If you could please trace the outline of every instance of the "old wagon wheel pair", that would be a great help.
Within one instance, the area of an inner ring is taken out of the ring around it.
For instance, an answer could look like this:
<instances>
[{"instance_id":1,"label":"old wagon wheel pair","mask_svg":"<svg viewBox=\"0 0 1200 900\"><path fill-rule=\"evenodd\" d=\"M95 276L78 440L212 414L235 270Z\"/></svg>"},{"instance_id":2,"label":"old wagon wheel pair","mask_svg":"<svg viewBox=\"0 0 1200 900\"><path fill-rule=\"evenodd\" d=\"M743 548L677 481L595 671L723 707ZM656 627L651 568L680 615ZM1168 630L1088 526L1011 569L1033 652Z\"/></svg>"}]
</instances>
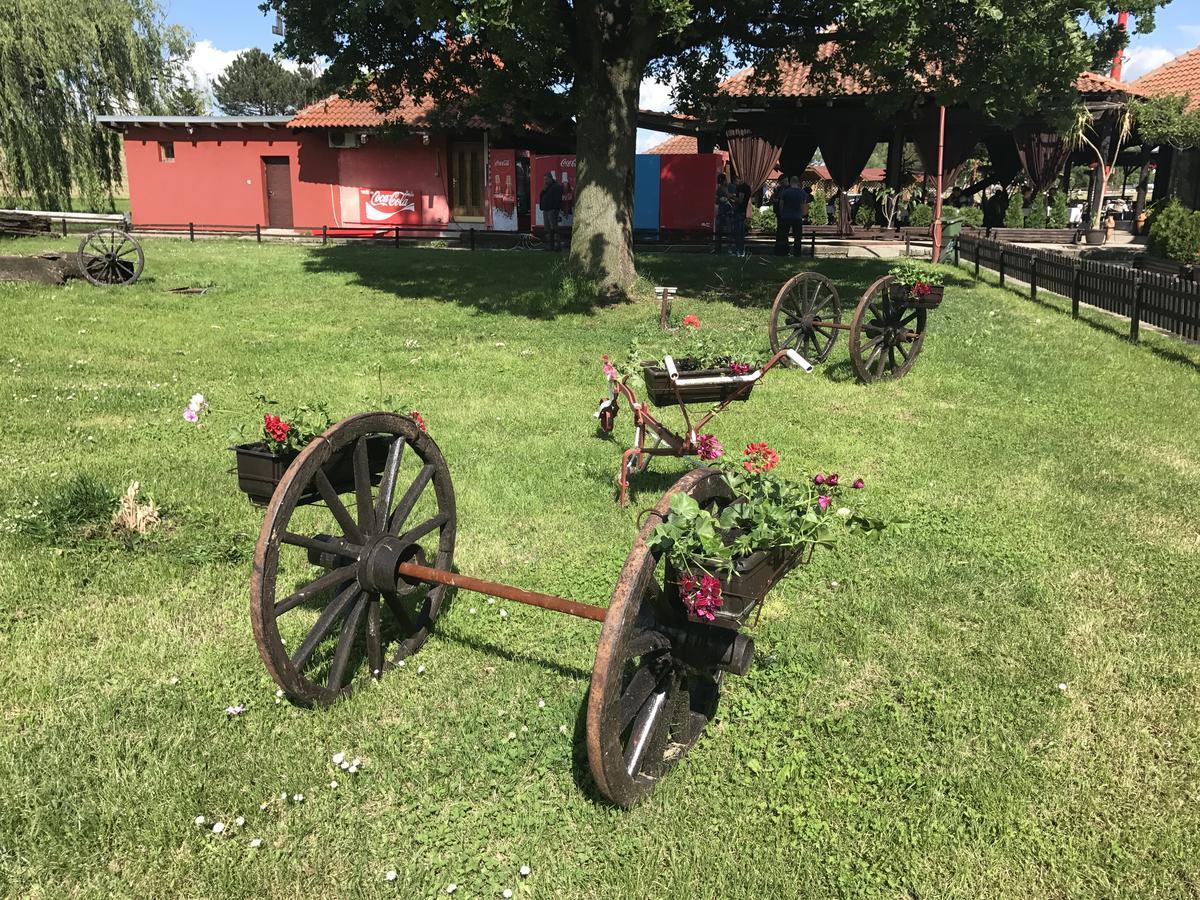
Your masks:
<instances>
[{"instance_id":1,"label":"old wagon wheel pair","mask_svg":"<svg viewBox=\"0 0 1200 900\"><path fill-rule=\"evenodd\" d=\"M773 353L785 348L795 349L812 362L826 362L841 330L849 330L850 360L857 377L863 382L899 378L909 371L922 349L926 323L926 309L913 306L906 298L895 298L889 290L893 276L884 276L870 285L857 304L849 325L841 324L841 302L834 283L817 272L804 272L785 282L772 305L769 326L770 341Z\"/></svg>"},{"instance_id":2,"label":"old wagon wheel pair","mask_svg":"<svg viewBox=\"0 0 1200 900\"><path fill-rule=\"evenodd\" d=\"M342 421L307 446L287 471L269 504L256 549L251 589L252 630L267 671L292 700L307 705L329 705L352 691L356 670L376 679L420 649L445 604L446 583L433 584L399 574L407 560L438 578L489 584L452 573L457 521L450 473L436 443L409 418L390 413L365 413ZM645 796L694 744L715 712L723 672L746 672L754 642L735 631L688 623L661 555L650 549L652 528L667 515L672 494L683 490L705 504L720 505L730 500L723 482L707 469L686 474L660 502L631 548L606 610L579 604L589 617L603 622L587 703L587 747L592 775L601 793L616 805L629 806ZM349 453L354 471L353 487L339 495L325 472L332 459ZM378 472L372 464L371 448L387 442L386 458Z\"/></svg>"},{"instance_id":3,"label":"old wagon wheel pair","mask_svg":"<svg viewBox=\"0 0 1200 900\"><path fill-rule=\"evenodd\" d=\"M76 255L78 267L84 278L95 285L128 285L137 281L144 269L144 253L139 243L127 232L114 228L95 230L82 239Z\"/></svg>"}]
</instances>

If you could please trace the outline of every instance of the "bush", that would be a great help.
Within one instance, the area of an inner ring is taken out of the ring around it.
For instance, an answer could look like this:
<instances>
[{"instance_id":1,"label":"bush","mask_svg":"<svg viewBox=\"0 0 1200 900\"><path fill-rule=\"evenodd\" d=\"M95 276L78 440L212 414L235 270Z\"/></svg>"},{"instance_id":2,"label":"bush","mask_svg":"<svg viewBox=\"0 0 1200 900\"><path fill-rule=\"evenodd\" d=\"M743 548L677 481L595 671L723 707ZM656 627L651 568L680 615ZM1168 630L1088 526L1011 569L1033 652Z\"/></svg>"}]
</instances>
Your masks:
<instances>
[{"instance_id":1,"label":"bush","mask_svg":"<svg viewBox=\"0 0 1200 900\"><path fill-rule=\"evenodd\" d=\"M828 199L823 190L818 189L813 191L813 198L810 205L809 220L810 224L815 225L825 225L829 223L827 207Z\"/></svg>"},{"instance_id":2,"label":"bush","mask_svg":"<svg viewBox=\"0 0 1200 900\"><path fill-rule=\"evenodd\" d=\"M774 209L768 206L766 209L755 209L750 220L750 227L751 231L760 232L767 232L773 234L777 231L777 218Z\"/></svg>"},{"instance_id":3,"label":"bush","mask_svg":"<svg viewBox=\"0 0 1200 900\"><path fill-rule=\"evenodd\" d=\"M856 209L854 216L854 224L863 227L869 227L875 224L875 210L873 205L868 202L860 201Z\"/></svg>"},{"instance_id":4,"label":"bush","mask_svg":"<svg viewBox=\"0 0 1200 900\"><path fill-rule=\"evenodd\" d=\"M1047 228L1046 200L1043 194L1036 193L1031 197L1030 204L1030 212L1026 219L1025 227L1030 228Z\"/></svg>"},{"instance_id":5,"label":"bush","mask_svg":"<svg viewBox=\"0 0 1200 900\"><path fill-rule=\"evenodd\" d=\"M1195 263L1200 261L1200 211L1189 211L1182 206L1176 198L1169 204L1155 215L1150 231L1148 245L1151 254L1186 263Z\"/></svg>"},{"instance_id":6,"label":"bush","mask_svg":"<svg viewBox=\"0 0 1200 900\"><path fill-rule=\"evenodd\" d=\"M959 210L959 217L965 226L969 226L978 228L983 226L984 214L981 208L974 206L964 207Z\"/></svg>"},{"instance_id":7,"label":"bush","mask_svg":"<svg viewBox=\"0 0 1200 900\"><path fill-rule=\"evenodd\" d=\"M1015 190L1009 199L1004 218L1004 227L1011 228L1023 228L1025 224L1023 206L1023 198L1020 190Z\"/></svg>"},{"instance_id":8,"label":"bush","mask_svg":"<svg viewBox=\"0 0 1200 900\"><path fill-rule=\"evenodd\" d=\"M932 225L934 218L933 211L929 205L925 203L914 203L910 211L909 225L913 227L926 227Z\"/></svg>"},{"instance_id":9,"label":"bush","mask_svg":"<svg viewBox=\"0 0 1200 900\"><path fill-rule=\"evenodd\" d=\"M1048 221L1049 227L1054 228L1064 228L1068 227L1070 221L1069 216L1069 212L1066 194L1061 190L1055 192L1050 211Z\"/></svg>"}]
</instances>

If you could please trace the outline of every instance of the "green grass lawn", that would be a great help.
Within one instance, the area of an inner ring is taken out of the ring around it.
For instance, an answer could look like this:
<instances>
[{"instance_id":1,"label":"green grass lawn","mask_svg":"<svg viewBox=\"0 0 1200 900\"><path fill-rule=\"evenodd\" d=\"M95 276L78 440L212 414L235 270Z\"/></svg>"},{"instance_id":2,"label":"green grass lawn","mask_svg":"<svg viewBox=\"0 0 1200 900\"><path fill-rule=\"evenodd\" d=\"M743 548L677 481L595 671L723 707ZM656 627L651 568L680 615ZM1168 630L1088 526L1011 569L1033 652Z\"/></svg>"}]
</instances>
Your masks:
<instances>
[{"instance_id":1,"label":"green grass lawn","mask_svg":"<svg viewBox=\"0 0 1200 900\"><path fill-rule=\"evenodd\" d=\"M413 664L325 712L278 704L253 642L247 608L250 558L262 515L236 491L226 433L260 414L257 394L288 404L323 399L338 416L389 402L421 410L449 462L459 501L458 569L589 602L605 603L635 532L637 515L688 467L680 460L655 461L623 511L611 499L620 447L598 435L591 415L605 388L599 362L656 322L653 299L602 308L558 290L560 260L547 254L146 241L146 275L132 288L0 286L4 322L0 374L0 883L10 896L433 897L455 882L458 897L670 897L1003 897L1196 896L1200 882L1200 352L1152 334L1138 347L1116 337L1123 324L1096 313L1076 323L1062 309L956 276L910 376L865 387L852 380L843 340L816 374L776 372L713 427L728 449L761 439L782 451L784 473L831 469L866 477L865 512L913 523L906 533L820 555L774 590L755 635L759 654L748 676L728 679L714 726L643 805L624 813L595 801L578 732L599 626L541 611L459 593ZM796 262L664 255L639 260L647 282L680 286L676 307L715 327L749 324L766 336L767 305ZM165 509L165 527L133 543L90 527L81 483L120 491L133 479ZM886 268L884 262L818 261L848 301ZM212 404L202 429L186 425L179 414L197 390ZM339 776L329 758L343 749L367 763L358 777ZM0 243L0 254L56 246L56 241ZM197 815L231 824L223 836L192 824ZM200 297L163 293L187 285L213 286ZM631 438L627 410L615 436Z\"/></svg>"}]
</instances>

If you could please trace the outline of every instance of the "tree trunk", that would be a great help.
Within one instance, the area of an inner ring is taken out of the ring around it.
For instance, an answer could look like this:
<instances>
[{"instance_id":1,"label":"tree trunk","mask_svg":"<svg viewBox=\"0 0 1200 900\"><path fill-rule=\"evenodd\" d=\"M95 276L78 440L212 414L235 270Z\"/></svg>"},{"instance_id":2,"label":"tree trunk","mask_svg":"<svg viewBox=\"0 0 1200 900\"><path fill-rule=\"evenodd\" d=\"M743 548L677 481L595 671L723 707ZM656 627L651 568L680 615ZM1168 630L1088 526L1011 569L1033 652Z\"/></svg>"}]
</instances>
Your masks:
<instances>
[{"instance_id":1,"label":"tree trunk","mask_svg":"<svg viewBox=\"0 0 1200 900\"><path fill-rule=\"evenodd\" d=\"M623 297L635 280L632 219L634 166L639 90L649 41L655 32L647 26L644 5L626 0L585 0L576 4L579 33L576 85L576 132L577 190L572 228L570 259L572 270L596 282L602 296Z\"/></svg>"}]
</instances>

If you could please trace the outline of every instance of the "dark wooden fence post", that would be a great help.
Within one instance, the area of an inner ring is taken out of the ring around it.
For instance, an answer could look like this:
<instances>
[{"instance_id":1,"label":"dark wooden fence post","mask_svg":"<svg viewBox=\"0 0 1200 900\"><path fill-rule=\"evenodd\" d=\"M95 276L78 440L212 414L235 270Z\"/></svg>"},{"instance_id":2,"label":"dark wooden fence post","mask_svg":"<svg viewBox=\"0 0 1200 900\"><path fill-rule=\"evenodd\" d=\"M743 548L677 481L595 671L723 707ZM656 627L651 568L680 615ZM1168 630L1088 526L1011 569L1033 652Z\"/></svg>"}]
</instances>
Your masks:
<instances>
[{"instance_id":1,"label":"dark wooden fence post","mask_svg":"<svg viewBox=\"0 0 1200 900\"><path fill-rule=\"evenodd\" d=\"M61 224L62 230L62 236L65 238L67 235L67 221L65 217L64 217Z\"/></svg>"},{"instance_id":2,"label":"dark wooden fence post","mask_svg":"<svg viewBox=\"0 0 1200 900\"><path fill-rule=\"evenodd\" d=\"M1031 256L1030 267L1030 296L1031 300L1036 301L1037 297L1037 264L1038 260L1036 256Z\"/></svg>"},{"instance_id":3,"label":"dark wooden fence post","mask_svg":"<svg viewBox=\"0 0 1200 900\"><path fill-rule=\"evenodd\" d=\"M256 238L257 242L261 243L262 238L261 229L261 224L256 223L255 227L256 231Z\"/></svg>"},{"instance_id":4,"label":"dark wooden fence post","mask_svg":"<svg viewBox=\"0 0 1200 900\"><path fill-rule=\"evenodd\" d=\"M328 240L328 228L327 224L322 224L322 245L327 244Z\"/></svg>"},{"instance_id":5,"label":"dark wooden fence post","mask_svg":"<svg viewBox=\"0 0 1200 900\"><path fill-rule=\"evenodd\" d=\"M400 228L397 224L394 229L394 234L393 238L394 246L397 250L400 246Z\"/></svg>"},{"instance_id":6,"label":"dark wooden fence post","mask_svg":"<svg viewBox=\"0 0 1200 900\"><path fill-rule=\"evenodd\" d=\"M1142 273L1134 271L1134 291L1130 319L1130 340L1135 342L1139 341L1139 330L1144 287Z\"/></svg>"},{"instance_id":7,"label":"dark wooden fence post","mask_svg":"<svg viewBox=\"0 0 1200 900\"><path fill-rule=\"evenodd\" d=\"M469 238L470 250L474 251L476 248L476 232L474 228L471 228Z\"/></svg>"},{"instance_id":8,"label":"dark wooden fence post","mask_svg":"<svg viewBox=\"0 0 1200 900\"><path fill-rule=\"evenodd\" d=\"M194 222L189 222L188 225L189 236L189 240L193 242L195 241L195 226Z\"/></svg>"},{"instance_id":9,"label":"dark wooden fence post","mask_svg":"<svg viewBox=\"0 0 1200 900\"><path fill-rule=\"evenodd\" d=\"M974 275L977 280L980 276L980 255L981 241L977 239L975 243L974 266Z\"/></svg>"},{"instance_id":10,"label":"dark wooden fence post","mask_svg":"<svg viewBox=\"0 0 1200 900\"><path fill-rule=\"evenodd\" d=\"M1005 251L1002 247L999 252L998 270L999 278L999 284L1002 288L1005 284Z\"/></svg>"},{"instance_id":11,"label":"dark wooden fence post","mask_svg":"<svg viewBox=\"0 0 1200 900\"><path fill-rule=\"evenodd\" d=\"M1080 262L1076 259L1073 266L1073 273L1071 291L1071 312L1072 318L1078 318L1079 311L1081 279L1082 269Z\"/></svg>"}]
</instances>

